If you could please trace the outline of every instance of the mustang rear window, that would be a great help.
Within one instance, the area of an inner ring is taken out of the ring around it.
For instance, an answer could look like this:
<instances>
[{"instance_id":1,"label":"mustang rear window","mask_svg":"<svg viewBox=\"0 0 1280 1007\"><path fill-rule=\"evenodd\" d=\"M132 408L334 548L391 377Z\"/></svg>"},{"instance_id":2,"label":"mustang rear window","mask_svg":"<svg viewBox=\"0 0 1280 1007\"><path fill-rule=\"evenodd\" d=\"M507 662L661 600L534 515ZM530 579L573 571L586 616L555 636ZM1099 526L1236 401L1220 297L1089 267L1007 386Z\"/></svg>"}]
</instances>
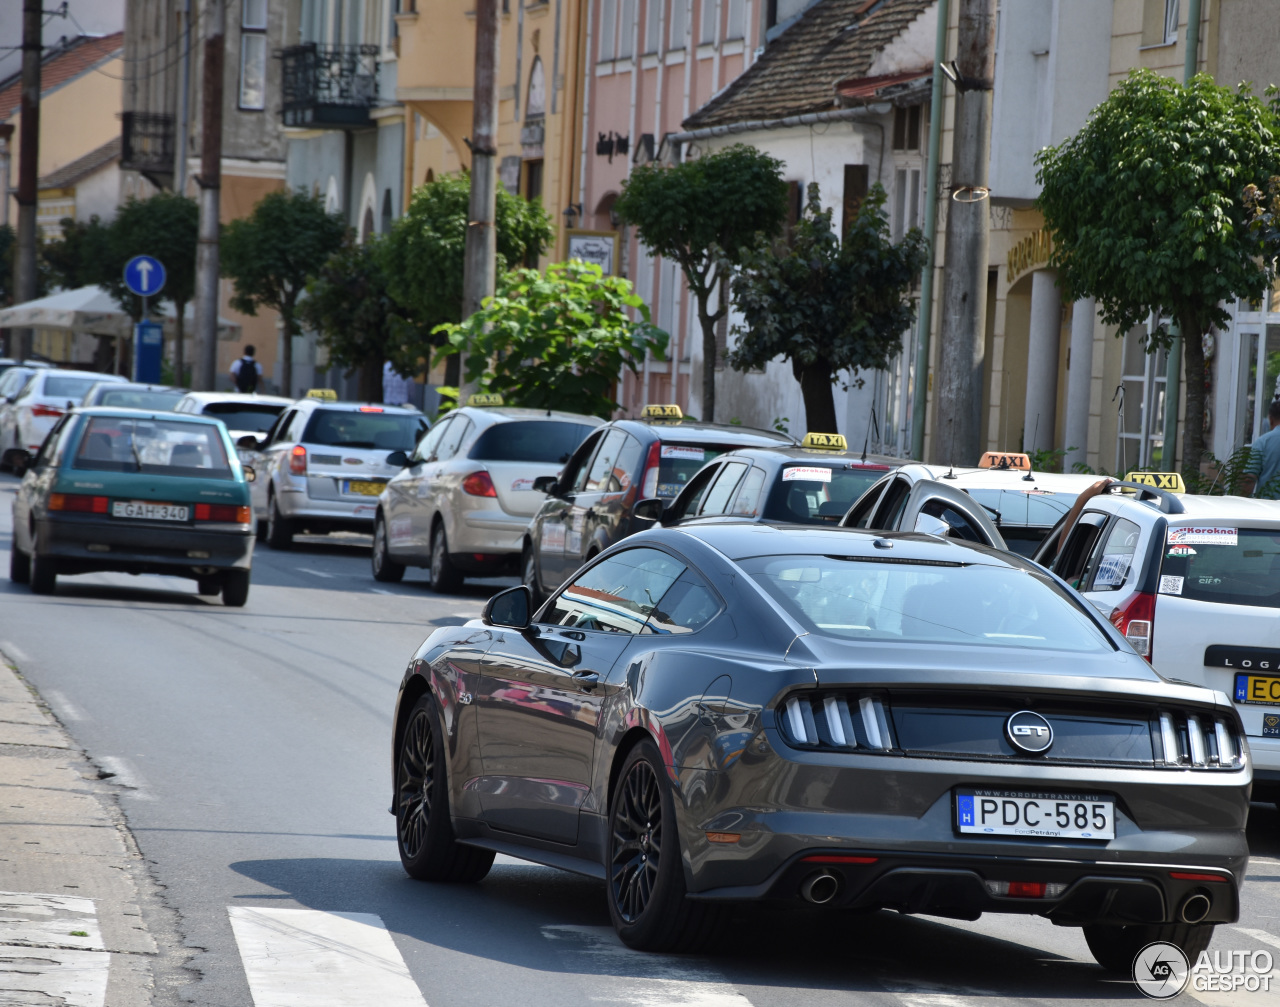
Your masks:
<instances>
[{"instance_id":1,"label":"mustang rear window","mask_svg":"<svg viewBox=\"0 0 1280 1007\"><path fill-rule=\"evenodd\" d=\"M758 557L742 561L741 565L776 601L812 633L853 640L959 643L1091 653L1110 652L1115 649L1102 630L1049 579L1026 571L980 565L952 566L906 562L884 563L850 558L806 555Z\"/></svg>"},{"instance_id":2,"label":"mustang rear window","mask_svg":"<svg viewBox=\"0 0 1280 1007\"><path fill-rule=\"evenodd\" d=\"M232 479L233 475L218 427L207 423L100 416L90 418L78 445L73 464L74 469L225 479Z\"/></svg>"},{"instance_id":3,"label":"mustang rear window","mask_svg":"<svg viewBox=\"0 0 1280 1007\"><path fill-rule=\"evenodd\" d=\"M1159 586L1159 593L1205 602L1256 607L1280 608L1280 530L1231 527L1210 529L1218 534L1179 535L1180 528L1170 527L1165 546Z\"/></svg>"}]
</instances>

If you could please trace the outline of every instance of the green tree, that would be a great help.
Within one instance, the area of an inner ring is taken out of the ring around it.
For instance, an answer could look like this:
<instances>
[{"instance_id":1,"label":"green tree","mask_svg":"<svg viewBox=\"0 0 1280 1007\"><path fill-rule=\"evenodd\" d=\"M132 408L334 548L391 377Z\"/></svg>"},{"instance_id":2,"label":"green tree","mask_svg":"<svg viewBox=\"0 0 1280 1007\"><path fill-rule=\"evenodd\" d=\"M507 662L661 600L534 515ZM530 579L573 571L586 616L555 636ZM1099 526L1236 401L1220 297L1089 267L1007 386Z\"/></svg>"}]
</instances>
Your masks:
<instances>
[{"instance_id":1,"label":"green tree","mask_svg":"<svg viewBox=\"0 0 1280 1007\"><path fill-rule=\"evenodd\" d=\"M232 307L253 316L261 306L278 311L283 331L282 380L281 395L290 396L292 388L293 338L301 334L297 308L307 283L342 245L347 229L339 216L327 212L320 199L301 191L275 190L262 198L248 217L231 221L223 230L220 253L222 274L233 280Z\"/></svg>"},{"instance_id":2,"label":"green tree","mask_svg":"<svg viewBox=\"0 0 1280 1007\"><path fill-rule=\"evenodd\" d=\"M61 238L44 246L44 257L49 265L54 283L61 288L69 290L102 283L109 267L114 260L114 253L111 247L111 225L104 222L95 214L87 221L77 221L67 216L60 221Z\"/></svg>"},{"instance_id":3,"label":"green tree","mask_svg":"<svg viewBox=\"0 0 1280 1007\"><path fill-rule=\"evenodd\" d=\"M11 225L0 225L0 306L8 306L13 303L14 291L14 262L16 254L16 231ZM37 231L37 297L44 297L49 291L50 287L56 284L56 278L45 254L47 247L39 231Z\"/></svg>"},{"instance_id":4,"label":"green tree","mask_svg":"<svg viewBox=\"0 0 1280 1007\"><path fill-rule=\"evenodd\" d=\"M1121 336L1154 313L1173 317L1183 337L1186 396L1183 467L1196 472L1204 455L1205 360L1202 339L1212 326L1224 327L1230 319L1224 305L1239 297L1258 298L1268 284L1270 264L1261 234L1252 228L1244 196L1247 185L1264 183L1275 170L1274 114L1245 88L1235 91L1217 86L1202 73L1185 86L1147 70L1135 70L1097 107L1077 136L1037 154L1040 209L1055 242L1050 261L1066 299L1096 298L1105 324L1116 325ZM1152 352L1171 343L1171 332L1160 326L1147 349ZM1174 447L1166 444L1166 468L1174 470Z\"/></svg>"},{"instance_id":5,"label":"green tree","mask_svg":"<svg viewBox=\"0 0 1280 1007\"><path fill-rule=\"evenodd\" d=\"M304 324L318 332L320 344L327 348L331 363L349 369L360 368L360 396L367 401L382 401L382 364L396 355L394 343L399 321L387 291L380 250L381 238L372 237L363 244L356 243L349 232L344 244L320 269L307 285L307 295L299 305L299 316Z\"/></svg>"},{"instance_id":6,"label":"green tree","mask_svg":"<svg viewBox=\"0 0 1280 1007\"><path fill-rule=\"evenodd\" d=\"M715 418L716 323L728 313L728 279L760 233L770 237L777 234L786 218L787 184L782 177L782 162L749 146L735 145L698 159L667 166L652 161L633 170L614 206L622 220L637 227L641 242L654 254L678 263L696 303L702 334L702 417L709 422ZM709 311L709 299L718 286L720 294L715 312Z\"/></svg>"},{"instance_id":7,"label":"green tree","mask_svg":"<svg viewBox=\"0 0 1280 1007\"><path fill-rule=\"evenodd\" d=\"M832 211L821 206L817 184L808 186L808 202L789 243L760 238L746 254L732 284L734 298L744 317L745 327L734 327L740 341L729 354L729 364L738 371L754 370L779 357L789 360L803 395L809 431L837 432L833 387L839 382L862 384L858 371L885 367L900 348L902 334L912 323L916 312L909 290L926 262L927 243L918 229L911 229L900 243L893 244L883 207L887 194L877 183L863 201L842 242L832 225Z\"/></svg>"},{"instance_id":8,"label":"green tree","mask_svg":"<svg viewBox=\"0 0 1280 1007\"><path fill-rule=\"evenodd\" d=\"M419 366L431 357L431 346L439 343L433 334L440 325L462 321L464 254L470 195L470 176L461 172L425 184L414 191L407 213L395 222L381 249L389 293L412 328L405 334L401 364ZM500 277L507 268L536 259L549 245L553 235L551 223L539 201L530 202L498 186L496 206L497 272Z\"/></svg>"},{"instance_id":9,"label":"green tree","mask_svg":"<svg viewBox=\"0 0 1280 1007\"><path fill-rule=\"evenodd\" d=\"M483 308L461 323L447 323L439 328L448 340L438 355L449 356L466 351L467 381L475 381L482 391L501 393L510 405L565 410L608 417L619 407L614 396L619 375L624 367L636 374L647 352L662 360L669 337L650 323L648 309L625 278L603 275L599 266L575 260L549 266L545 276L532 269L518 269L501 277L495 297L486 299ZM627 314L629 307L640 316L634 322Z\"/></svg>"}]
</instances>

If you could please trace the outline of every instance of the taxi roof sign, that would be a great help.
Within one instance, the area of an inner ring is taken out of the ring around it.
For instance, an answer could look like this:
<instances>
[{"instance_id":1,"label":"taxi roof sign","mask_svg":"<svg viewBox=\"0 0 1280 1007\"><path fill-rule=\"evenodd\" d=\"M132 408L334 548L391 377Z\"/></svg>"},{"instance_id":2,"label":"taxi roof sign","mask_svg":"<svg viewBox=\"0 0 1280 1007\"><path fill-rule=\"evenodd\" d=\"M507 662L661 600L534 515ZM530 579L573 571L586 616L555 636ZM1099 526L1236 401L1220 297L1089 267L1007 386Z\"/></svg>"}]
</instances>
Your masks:
<instances>
[{"instance_id":1,"label":"taxi roof sign","mask_svg":"<svg viewBox=\"0 0 1280 1007\"><path fill-rule=\"evenodd\" d=\"M978 463L978 468L995 469L1009 469L1030 472L1032 468L1031 460L1028 454L1021 453L987 451L983 454Z\"/></svg>"},{"instance_id":2,"label":"taxi roof sign","mask_svg":"<svg viewBox=\"0 0 1280 1007\"><path fill-rule=\"evenodd\" d=\"M504 405L503 396L499 393L473 393L468 398L467 405L474 407L496 407Z\"/></svg>"},{"instance_id":3,"label":"taxi roof sign","mask_svg":"<svg viewBox=\"0 0 1280 1007\"><path fill-rule=\"evenodd\" d=\"M1124 481L1153 487L1159 489L1181 494L1186 493L1186 487L1183 478L1179 473L1160 472L1133 470L1124 477Z\"/></svg>"},{"instance_id":4,"label":"taxi roof sign","mask_svg":"<svg viewBox=\"0 0 1280 1007\"><path fill-rule=\"evenodd\" d=\"M643 418L652 419L670 419L679 420L683 418L683 413L680 407L674 404L650 404L644 406L641 414Z\"/></svg>"},{"instance_id":5,"label":"taxi roof sign","mask_svg":"<svg viewBox=\"0 0 1280 1007\"><path fill-rule=\"evenodd\" d=\"M837 433L818 433L810 432L804 436L801 447L808 449L847 451L847 442L845 437Z\"/></svg>"},{"instance_id":6,"label":"taxi roof sign","mask_svg":"<svg viewBox=\"0 0 1280 1007\"><path fill-rule=\"evenodd\" d=\"M338 401L338 396L336 390L328 388L313 388L308 390L305 397L311 399L316 399L326 401Z\"/></svg>"}]
</instances>

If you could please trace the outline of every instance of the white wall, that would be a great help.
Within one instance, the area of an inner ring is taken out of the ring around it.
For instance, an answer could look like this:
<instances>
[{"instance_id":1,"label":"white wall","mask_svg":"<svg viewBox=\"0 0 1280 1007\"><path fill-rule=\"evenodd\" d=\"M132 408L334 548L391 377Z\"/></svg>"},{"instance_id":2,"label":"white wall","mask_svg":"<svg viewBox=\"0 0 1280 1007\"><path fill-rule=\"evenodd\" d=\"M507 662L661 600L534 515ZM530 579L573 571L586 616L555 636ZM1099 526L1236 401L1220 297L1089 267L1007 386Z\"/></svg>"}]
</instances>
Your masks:
<instances>
[{"instance_id":1,"label":"white wall","mask_svg":"<svg viewBox=\"0 0 1280 1007\"><path fill-rule=\"evenodd\" d=\"M78 181L75 186L75 217L77 221L87 221L95 214L105 222L113 219L117 211L120 191L120 172L118 160L113 160L90 175Z\"/></svg>"}]
</instances>

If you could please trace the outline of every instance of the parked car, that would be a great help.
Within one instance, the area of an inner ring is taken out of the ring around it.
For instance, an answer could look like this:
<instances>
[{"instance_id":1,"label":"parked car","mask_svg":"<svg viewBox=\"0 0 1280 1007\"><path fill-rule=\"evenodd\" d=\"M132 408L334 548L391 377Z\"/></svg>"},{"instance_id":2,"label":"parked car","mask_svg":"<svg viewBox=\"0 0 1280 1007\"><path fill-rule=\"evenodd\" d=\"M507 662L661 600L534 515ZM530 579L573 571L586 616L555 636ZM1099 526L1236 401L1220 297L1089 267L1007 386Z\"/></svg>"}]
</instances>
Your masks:
<instances>
[{"instance_id":1,"label":"parked car","mask_svg":"<svg viewBox=\"0 0 1280 1007\"><path fill-rule=\"evenodd\" d=\"M28 358L20 364L16 359L5 357L0 357L0 376L12 368L21 366L29 369L53 367L51 363L45 361Z\"/></svg>"},{"instance_id":2,"label":"parked car","mask_svg":"<svg viewBox=\"0 0 1280 1007\"><path fill-rule=\"evenodd\" d=\"M26 472L14 499L10 578L39 594L54 593L57 577L103 571L164 574L195 579L200 595L222 595L224 604L239 607L247 602L254 537L247 479L223 426L211 420L162 412L96 407L76 410L59 418Z\"/></svg>"},{"instance_id":3,"label":"parked car","mask_svg":"<svg viewBox=\"0 0 1280 1007\"><path fill-rule=\"evenodd\" d=\"M522 549L521 578L537 598L558 587L585 561L635 531L652 526L661 509L652 504L656 513L638 517L634 509L643 500L672 501L707 462L728 451L751 447L795 446L796 439L780 432L686 420L675 405L647 405L640 419L617 419L595 430L575 451L558 477L542 477L533 487L547 496L531 521Z\"/></svg>"},{"instance_id":4,"label":"parked car","mask_svg":"<svg viewBox=\"0 0 1280 1007\"><path fill-rule=\"evenodd\" d=\"M349 402L313 395L287 406L265 437L256 443L262 457L262 477L266 480L267 545L274 549L290 549L296 533L322 534L343 530L371 533L380 493L430 427L427 418L414 407Z\"/></svg>"},{"instance_id":5,"label":"parked car","mask_svg":"<svg viewBox=\"0 0 1280 1007\"><path fill-rule=\"evenodd\" d=\"M1193 962L1219 924L1237 920L1249 849L1245 834L1252 773L1237 711L1220 691L1161 678L1107 620L1047 571L1014 553L912 534L717 521L653 530L625 539L580 569L539 611L523 584L493 596L480 619L432 632L407 664L393 721L393 805L400 862L415 879L462 882L482 879L498 852L601 879L613 925L626 945L653 951L694 950L726 927L726 909L742 902L790 903L839 911L883 909L964 919L995 913L1044 917L1080 929L1099 963L1128 975L1136 952L1155 940L1178 944Z\"/></svg>"},{"instance_id":6,"label":"parked car","mask_svg":"<svg viewBox=\"0 0 1280 1007\"><path fill-rule=\"evenodd\" d=\"M37 368L0 417L0 459L11 466L15 458L33 456L58 419L81 402L86 393L99 382L124 384L124 377L85 371Z\"/></svg>"},{"instance_id":7,"label":"parked car","mask_svg":"<svg viewBox=\"0 0 1280 1007\"><path fill-rule=\"evenodd\" d=\"M0 430L4 429L6 419L18 395L35 372L35 368L23 365L8 367L0 376ZM0 471L11 470L11 453L0 447Z\"/></svg>"},{"instance_id":8,"label":"parked car","mask_svg":"<svg viewBox=\"0 0 1280 1007\"><path fill-rule=\"evenodd\" d=\"M465 576L490 576L517 569L529 521L541 504L544 496L533 489L539 477L554 477L579 445L602 421L597 417L568 412L504 407L499 396L488 396L489 405L468 405L446 415L403 461L405 467L390 479L379 496L371 558L374 577L381 581L399 581L408 565L429 567L432 589L443 592L457 590Z\"/></svg>"},{"instance_id":9,"label":"parked car","mask_svg":"<svg viewBox=\"0 0 1280 1007\"><path fill-rule=\"evenodd\" d=\"M173 410L186 393L186 389L168 386L136 383L103 382L93 385L80 402L81 407L106 406L161 411Z\"/></svg>"}]
</instances>

